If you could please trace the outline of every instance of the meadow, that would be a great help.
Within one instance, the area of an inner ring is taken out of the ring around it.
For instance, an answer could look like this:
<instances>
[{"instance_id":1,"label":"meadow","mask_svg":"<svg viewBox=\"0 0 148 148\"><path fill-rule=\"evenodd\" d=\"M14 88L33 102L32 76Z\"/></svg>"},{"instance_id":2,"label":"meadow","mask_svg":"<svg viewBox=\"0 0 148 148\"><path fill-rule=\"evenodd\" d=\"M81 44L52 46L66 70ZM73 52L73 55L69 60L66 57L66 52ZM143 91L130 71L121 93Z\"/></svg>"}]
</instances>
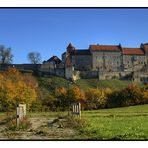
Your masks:
<instances>
[{"instance_id":1,"label":"meadow","mask_svg":"<svg viewBox=\"0 0 148 148\"><path fill-rule=\"evenodd\" d=\"M119 108L109 109L105 109L93 111L87 111L83 112L83 116L89 120L90 126L83 128L80 130L81 134L83 133L86 135L88 135L88 139L99 140L148 140L148 105L140 105L138 106L125 107Z\"/></svg>"},{"instance_id":2,"label":"meadow","mask_svg":"<svg viewBox=\"0 0 148 148\"><path fill-rule=\"evenodd\" d=\"M82 111L82 115L81 118L85 121L87 122L87 126L75 128L73 128L72 123L68 126L70 127L59 126L61 127L57 126L48 127L47 125L47 121L56 119L60 116L64 116L68 114L67 112L40 112L28 113L28 117L31 122L32 122L32 126L30 130L24 131L20 131L18 135L18 131L14 131L2 130L0 136L1 139L31 139L54 140L148 140L148 105L139 105L137 106L124 107L118 108L108 109L104 109L88 111ZM0 113L0 120L4 117L5 113Z\"/></svg>"}]
</instances>

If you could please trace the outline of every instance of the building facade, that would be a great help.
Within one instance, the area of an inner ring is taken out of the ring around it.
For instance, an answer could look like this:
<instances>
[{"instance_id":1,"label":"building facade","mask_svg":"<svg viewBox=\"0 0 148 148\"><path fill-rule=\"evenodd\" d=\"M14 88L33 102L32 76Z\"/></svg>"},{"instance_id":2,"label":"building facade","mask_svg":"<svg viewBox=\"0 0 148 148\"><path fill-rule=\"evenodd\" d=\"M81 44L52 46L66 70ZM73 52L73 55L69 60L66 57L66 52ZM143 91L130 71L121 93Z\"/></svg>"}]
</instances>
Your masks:
<instances>
[{"instance_id":1,"label":"building facade","mask_svg":"<svg viewBox=\"0 0 148 148\"><path fill-rule=\"evenodd\" d=\"M82 78L97 78L101 80L102 79L122 79L126 78L129 79L129 76L133 76L134 79L140 80L144 81L148 83L148 43L142 44L141 44L139 48L126 48L121 46L121 44L117 45L98 45L100 44L93 45L89 45L88 49L78 49L76 48L70 43L67 47L65 52L62 55L62 60L56 56L53 56L49 59L41 64L14 64L6 65L0 64L0 71L6 70L10 67L15 67L21 71L24 72L32 73L36 74L49 76L50 75L55 75L69 79L76 80Z\"/></svg>"},{"instance_id":2,"label":"building facade","mask_svg":"<svg viewBox=\"0 0 148 148\"><path fill-rule=\"evenodd\" d=\"M123 65L123 70L126 71L138 71L145 67L147 63L147 58L145 57L147 57L144 52L141 48L122 48Z\"/></svg>"},{"instance_id":3,"label":"building facade","mask_svg":"<svg viewBox=\"0 0 148 148\"><path fill-rule=\"evenodd\" d=\"M136 70L134 71L141 70L146 64L147 66L148 58L148 44L143 46L140 48L122 48L120 44L118 45L98 45L100 44L94 45L90 45L88 49L77 49L71 44L69 44L67 48L67 51L62 54L62 61L66 68L68 66L73 66L75 70L84 71L99 71L112 72L127 71L131 71ZM147 47L147 48L145 47L146 45Z\"/></svg>"},{"instance_id":4,"label":"building facade","mask_svg":"<svg viewBox=\"0 0 148 148\"><path fill-rule=\"evenodd\" d=\"M146 70L146 68L148 72L148 44L142 44L141 43L140 48L125 48L120 45L122 44L116 45L101 45L97 44L95 45L91 45L86 49L78 49L76 48L70 43L67 47L65 52L62 55L62 60L61 60L56 56L51 57L49 60L43 62L41 66L40 71L41 73L46 72L50 74L53 74L64 77L68 79L72 79L75 80L81 78L97 78L101 79L114 78L124 79L125 76L130 74L134 72L140 72Z\"/></svg>"},{"instance_id":5,"label":"building facade","mask_svg":"<svg viewBox=\"0 0 148 148\"><path fill-rule=\"evenodd\" d=\"M92 59L92 70L105 71L121 71L121 56L120 45L115 46L111 45L90 45L89 50L90 48Z\"/></svg>"},{"instance_id":6,"label":"building facade","mask_svg":"<svg viewBox=\"0 0 148 148\"><path fill-rule=\"evenodd\" d=\"M67 48L67 51L62 54L62 61L65 65L65 67L72 66L73 66L75 70L85 71L90 70L91 70L92 64L91 66L92 61L92 57L89 49L77 49L70 43Z\"/></svg>"}]
</instances>

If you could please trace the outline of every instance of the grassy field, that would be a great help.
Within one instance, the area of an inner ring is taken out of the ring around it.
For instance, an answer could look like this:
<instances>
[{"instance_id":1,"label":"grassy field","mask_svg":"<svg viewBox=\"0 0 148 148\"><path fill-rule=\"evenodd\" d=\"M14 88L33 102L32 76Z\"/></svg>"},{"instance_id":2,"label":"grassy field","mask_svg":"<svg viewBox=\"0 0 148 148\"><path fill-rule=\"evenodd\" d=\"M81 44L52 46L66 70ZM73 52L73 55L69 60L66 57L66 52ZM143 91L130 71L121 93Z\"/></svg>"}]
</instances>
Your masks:
<instances>
[{"instance_id":1,"label":"grassy field","mask_svg":"<svg viewBox=\"0 0 148 148\"><path fill-rule=\"evenodd\" d=\"M89 120L90 126L81 129L80 132L83 134L88 135L88 139L99 140L148 140L148 105L138 105L140 106L125 107L123 108L107 109L92 111L87 111L83 112L83 116Z\"/></svg>"},{"instance_id":2,"label":"grassy field","mask_svg":"<svg viewBox=\"0 0 148 148\"><path fill-rule=\"evenodd\" d=\"M120 108L106 109L87 111L82 111L82 118L86 119L87 123L88 121L88 126L87 126L83 128L79 128L75 136L72 137L72 140L123 140L148 140L148 105L137 105L139 106L124 107ZM50 112L52 113L46 113L44 112L39 114L37 113L30 114L30 116L34 116L38 117L39 115L41 116L48 117L46 116L53 118L58 116L59 115L66 115L67 113L68 112L60 113L56 113Z\"/></svg>"},{"instance_id":3,"label":"grassy field","mask_svg":"<svg viewBox=\"0 0 148 148\"><path fill-rule=\"evenodd\" d=\"M4 138L9 139L9 138L14 139L38 139L61 140L148 140L148 105L137 105L139 106L124 107L120 108L106 109L87 111L82 111L82 117L80 117L86 121L87 121L87 126L86 126L79 128L75 128L73 129L71 125L68 128L62 127L59 128L59 126L55 127L48 127L46 123L50 120L55 119L59 116L67 115L67 112L46 112L32 113L28 113L29 120L32 122L32 128L28 131L24 132L19 132L20 135L16 134L19 131L7 131L3 130L0 135L0 139ZM4 113L0 113L0 117L4 117ZM15 137L11 137L10 135L14 136L15 134ZM4 133L5 135L2 134Z\"/></svg>"}]
</instances>

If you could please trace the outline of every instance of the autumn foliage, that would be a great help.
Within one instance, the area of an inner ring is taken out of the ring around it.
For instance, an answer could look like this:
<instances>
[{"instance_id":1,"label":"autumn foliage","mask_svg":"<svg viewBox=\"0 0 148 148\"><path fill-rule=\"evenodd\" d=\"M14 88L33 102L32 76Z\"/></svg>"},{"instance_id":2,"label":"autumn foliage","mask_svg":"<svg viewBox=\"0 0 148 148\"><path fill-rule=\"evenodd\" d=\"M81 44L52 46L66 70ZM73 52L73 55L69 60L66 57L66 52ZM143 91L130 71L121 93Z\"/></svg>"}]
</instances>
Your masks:
<instances>
[{"instance_id":1,"label":"autumn foliage","mask_svg":"<svg viewBox=\"0 0 148 148\"><path fill-rule=\"evenodd\" d=\"M66 89L63 87L59 88L58 87L55 91L55 95L57 99L55 102L55 105L57 109L60 108L58 109L64 110L68 109L69 101L69 99L67 95L67 89Z\"/></svg>"},{"instance_id":2,"label":"autumn foliage","mask_svg":"<svg viewBox=\"0 0 148 148\"><path fill-rule=\"evenodd\" d=\"M59 105L57 105L64 108L64 109L68 108L69 104L76 103L76 102L80 102L82 106L82 109L95 109L104 108L106 106L107 100L107 95L111 93L112 92L111 89L108 88L104 89L90 89L86 91L81 90L78 86L73 86L72 88L68 89L64 88L60 88L56 89L56 96L59 102Z\"/></svg>"},{"instance_id":3,"label":"autumn foliage","mask_svg":"<svg viewBox=\"0 0 148 148\"><path fill-rule=\"evenodd\" d=\"M0 73L0 99L1 105L0 109L4 111L11 109L13 109L19 103L26 103L29 108L31 104L31 103L36 100L37 96L37 88L38 86L36 81L32 76L22 75L19 71L14 68L9 68L8 70L2 73Z\"/></svg>"},{"instance_id":4,"label":"autumn foliage","mask_svg":"<svg viewBox=\"0 0 148 148\"><path fill-rule=\"evenodd\" d=\"M63 110L68 109L69 105L70 104L75 102L79 102L83 105L85 97L85 94L79 87L75 86L69 89L67 89L63 87L56 89L55 94L56 92L57 103L57 107L61 107Z\"/></svg>"},{"instance_id":5,"label":"autumn foliage","mask_svg":"<svg viewBox=\"0 0 148 148\"><path fill-rule=\"evenodd\" d=\"M86 92L86 98L85 103L86 101L85 108L88 109L94 109L105 108L107 103L107 95L111 93L112 91L112 90L108 88L103 88L105 89L90 89L87 91Z\"/></svg>"},{"instance_id":6,"label":"autumn foliage","mask_svg":"<svg viewBox=\"0 0 148 148\"><path fill-rule=\"evenodd\" d=\"M72 88L68 90L68 97L71 98L72 102L80 102L82 105L85 100L85 95L84 91L79 88L78 86L75 86L73 87Z\"/></svg>"},{"instance_id":7,"label":"autumn foliage","mask_svg":"<svg viewBox=\"0 0 148 148\"><path fill-rule=\"evenodd\" d=\"M132 83L130 85L120 90L114 90L109 88L105 88L89 89L85 91L81 90L78 86L75 86L70 89L62 88L57 89L58 99L64 104L63 107L68 106L68 102L72 103L75 102L79 102L82 104L82 108L86 110L96 109L107 108L135 105L148 103L148 87L141 87L136 84Z\"/></svg>"},{"instance_id":8,"label":"autumn foliage","mask_svg":"<svg viewBox=\"0 0 148 148\"><path fill-rule=\"evenodd\" d=\"M148 97L148 91L144 88L139 87L137 84L131 83L133 84L131 84L127 87L121 90L116 90L108 96L108 107L113 107L128 106L142 104L147 103Z\"/></svg>"},{"instance_id":9,"label":"autumn foliage","mask_svg":"<svg viewBox=\"0 0 148 148\"><path fill-rule=\"evenodd\" d=\"M41 110L46 111L51 110L56 111L60 110L64 111L69 109L69 106L73 103L80 102L82 106L82 109L86 110L106 108L135 105L141 104L148 103L148 86L141 87L133 83L125 88L119 90L115 90L110 88L95 88L91 89L83 90L75 84L69 88L65 86L61 86L61 85L52 81L46 81L41 85L39 82L39 87L36 80L33 76L26 74L22 74L14 68L10 68L6 71L0 73L0 111L6 111L15 108L18 103L27 103L27 108L31 111L39 111Z\"/></svg>"}]
</instances>

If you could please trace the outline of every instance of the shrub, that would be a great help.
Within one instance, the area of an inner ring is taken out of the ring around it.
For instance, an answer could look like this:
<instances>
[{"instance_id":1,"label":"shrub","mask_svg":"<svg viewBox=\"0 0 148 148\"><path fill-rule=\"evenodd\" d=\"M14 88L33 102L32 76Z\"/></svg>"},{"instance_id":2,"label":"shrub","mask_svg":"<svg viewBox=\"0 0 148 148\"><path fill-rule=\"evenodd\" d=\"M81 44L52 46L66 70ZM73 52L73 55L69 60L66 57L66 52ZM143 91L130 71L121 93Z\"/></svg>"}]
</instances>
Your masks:
<instances>
[{"instance_id":1,"label":"shrub","mask_svg":"<svg viewBox=\"0 0 148 148\"><path fill-rule=\"evenodd\" d=\"M35 101L33 101L30 107L29 111L35 112L40 111L41 111L42 107L42 101L38 99Z\"/></svg>"},{"instance_id":2,"label":"shrub","mask_svg":"<svg viewBox=\"0 0 148 148\"><path fill-rule=\"evenodd\" d=\"M122 98L122 105L124 106L135 105L140 104L144 102L142 89L138 86L135 84L130 84L129 86L122 90L121 94Z\"/></svg>"},{"instance_id":3,"label":"shrub","mask_svg":"<svg viewBox=\"0 0 148 148\"><path fill-rule=\"evenodd\" d=\"M111 108L109 107L113 108L111 107L117 107L122 106L122 102L121 91L119 90L114 90L112 93L108 94L107 103L107 107Z\"/></svg>"},{"instance_id":4,"label":"shrub","mask_svg":"<svg viewBox=\"0 0 148 148\"><path fill-rule=\"evenodd\" d=\"M143 93L144 103L148 103L148 88L147 86L144 90L143 88Z\"/></svg>"},{"instance_id":5,"label":"shrub","mask_svg":"<svg viewBox=\"0 0 148 148\"><path fill-rule=\"evenodd\" d=\"M88 122L85 118L73 116L71 114L70 116L66 116L65 120L66 118L65 122L59 123L62 124L63 127L70 128L77 128L75 129L83 128L87 126L89 126Z\"/></svg>"},{"instance_id":6,"label":"shrub","mask_svg":"<svg viewBox=\"0 0 148 148\"><path fill-rule=\"evenodd\" d=\"M56 103L56 107L59 107L62 111L67 110L68 110L70 104L74 103L75 102L80 102L82 105L83 106L85 98L85 94L79 87L75 86L69 89L66 89L62 87L61 88L57 88L55 91L55 94L57 99Z\"/></svg>"},{"instance_id":7,"label":"shrub","mask_svg":"<svg viewBox=\"0 0 148 148\"><path fill-rule=\"evenodd\" d=\"M109 88L105 89L90 89L87 91L86 92L85 97L86 95L85 105L85 109L94 109L105 108L107 103L107 98L108 94L109 94L111 93L111 89L107 89Z\"/></svg>"},{"instance_id":8,"label":"shrub","mask_svg":"<svg viewBox=\"0 0 148 148\"><path fill-rule=\"evenodd\" d=\"M8 130L16 131L17 130L25 130L31 127L31 124L27 117L24 117L23 120L20 121L19 126L18 128L16 124L16 119L14 119L10 120L7 126L8 126Z\"/></svg>"},{"instance_id":9,"label":"shrub","mask_svg":"<svg viewBox=\"0 0 148 148\"><path fill-rule=\"evenodd\" d=\"M83 104L85 99L85 94L83 90L82 90L77 86L73 86L72 88L67 91L67 95L71 101L72 102L81 102L79 103Z\"/></svg>"},{"instance_id":10,"label":"shrub","mask_svg":"<svg viewBox=\"0 0 148 148\"><path fill-rule=\"evenodd\" d=\"M108 95L107 106L110 107L116 107L125 106L136 105L141 104L145 102L144 94L143 93L143 89L138 86L135 84L130 84L129 86L121 90L116 90L112 92L112 93ZM146 97L146 94L145 95Z\"/></svg>"},{"instance_id":11,"label":"shrub","mask_svg":"<svg viewBox=\"0 0 148 148\"><path fill-rule=\"evenodd\" d=\"M38 85L35 79L31 76L21 74L17 69L13 68L9 68L8 70L2 73L0 73L0 96L1 110L3 111L7 111L12 110L17 106L15 105L19 103L23 103L27 104L27 108L28 106L29 108L33 101L35 101L37 97L37 91Z\"/></svg>"},{"instance_id":12,"label":"shrub","mask_svg":"<svg viewBox=\"0 0 148 148\"><path fill-rule=\"evenodd\" d=\"M57 99L55 102L56 103L56 107L63 111L68 109L69 103L69 97L67 95L67 89L66 89L62 87L60 88L59 88L55 90L55 94Z\"/></svg>"}]
</instances>

